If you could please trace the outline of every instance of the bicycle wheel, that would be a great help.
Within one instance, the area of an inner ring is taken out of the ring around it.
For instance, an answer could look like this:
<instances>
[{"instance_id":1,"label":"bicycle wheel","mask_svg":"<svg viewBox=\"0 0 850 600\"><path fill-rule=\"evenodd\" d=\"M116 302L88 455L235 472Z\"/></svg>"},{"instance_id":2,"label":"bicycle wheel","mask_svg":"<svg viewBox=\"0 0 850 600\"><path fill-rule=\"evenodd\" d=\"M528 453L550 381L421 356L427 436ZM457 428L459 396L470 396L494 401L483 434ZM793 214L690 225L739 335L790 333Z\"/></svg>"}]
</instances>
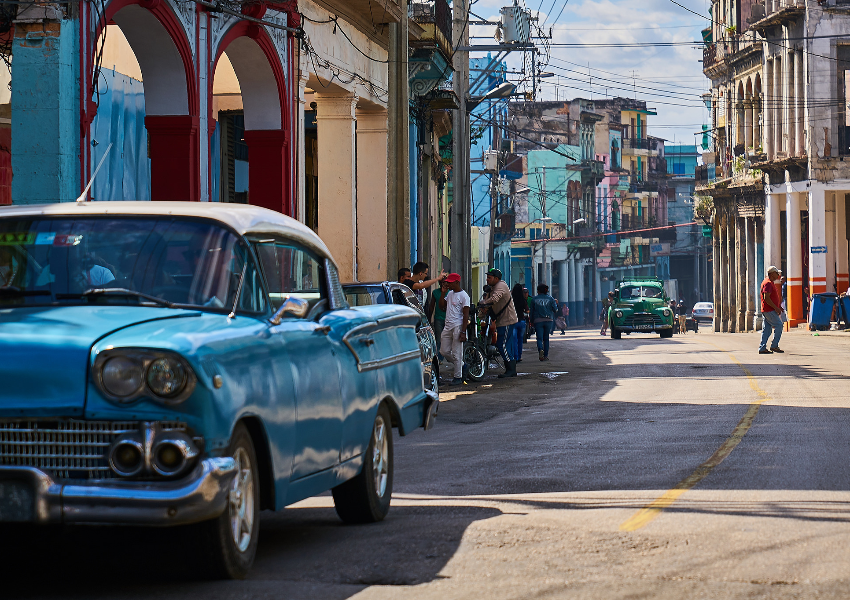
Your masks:
<instances>
[{"instance_id":1,"label":"bicycle wheel","mask_svg":"<svg viewBox=\"0 0 850 600\"><path fill-rule=\"evenodd\" d=\"M467 341L463 346L463 361L467 371L467 375L474 381L480 381L483 377L487 368L487 361L482 351L475 343Z\"/></svg>"}]
</instances>

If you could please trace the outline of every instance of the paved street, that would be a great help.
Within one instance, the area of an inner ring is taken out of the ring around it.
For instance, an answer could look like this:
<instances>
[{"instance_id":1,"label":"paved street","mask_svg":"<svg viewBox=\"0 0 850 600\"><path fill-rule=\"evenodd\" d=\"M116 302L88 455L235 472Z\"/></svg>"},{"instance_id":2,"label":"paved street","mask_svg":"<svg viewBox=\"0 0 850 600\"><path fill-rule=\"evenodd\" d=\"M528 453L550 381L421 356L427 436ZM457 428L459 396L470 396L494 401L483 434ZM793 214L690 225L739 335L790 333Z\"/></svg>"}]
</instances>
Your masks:
<instances>
[{"instance_id":1,"label":"paved street","mask_svg":"<svg viewBox=\"0 0 850 600\"><path fill-rule=\"evenodd\" d=\"M3 580L31 586L10 597L67 597L69 589L86 598L344 598L371 599L468 598L846 598L850 577L850 398L848 391L850 333L814 336L801 330L783 337L784 355L758 356L756 334L716 334L704 331L667 340L635 334L616 342L593 331L570 332L553 340L552 362L540 363L529 342L518 380L489 380L444 394L437 428L396 440L395 495L387 521L369 526L342 526L328 496L310 499L280 513L264 515L257 561L247 581L196 582L185 571L192 548L183 535L147 529L37 530L37 545L25 530L3 539Z\"/></svg>"}]
</instances>

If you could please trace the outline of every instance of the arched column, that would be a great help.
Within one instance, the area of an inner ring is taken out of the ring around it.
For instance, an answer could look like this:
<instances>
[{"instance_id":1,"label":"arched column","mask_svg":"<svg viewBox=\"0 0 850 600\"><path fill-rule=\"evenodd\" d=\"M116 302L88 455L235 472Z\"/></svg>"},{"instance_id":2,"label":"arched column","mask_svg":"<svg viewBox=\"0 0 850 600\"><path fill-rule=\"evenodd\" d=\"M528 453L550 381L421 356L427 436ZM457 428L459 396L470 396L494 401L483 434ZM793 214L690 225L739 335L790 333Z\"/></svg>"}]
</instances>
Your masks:
<instances>
[{"instance_id":1,"label":"arched column","mask_svg":"<svg viewBox=\"0 0 850 600\"><path fill-rule=\"evenodd\" d=\"M222 38L217 50L211 72L215 73L215 66L222 53L226 52L238 79L242 97L245 126L245 141L248 147L249 178L248 187L249 204L271 209L295 217L297 199L293 196L290 183L291 175L289 116L286 89L286 76L275 46L265 30L251 22L239 21Z\"/></svg>"},{"instance_id":2,"label":"arched column","mask_svg":"<svg viewBox=\"0 0 850 600\"><path fill-rule=\"evenodd\" d=\"M137 2L133 0L114 0L106 7L104 23L113 21L119 26L134 52L144 79L145 107L145 119L151 163L151 200L200 201L200 174L199 97L193 51L183 26L168 4L160 0ZM95 108L91 107L88 111L92 119ZM99 28L92 38L96 40L100 34ZM87 81L89 99L92 92Z\"/></svg>"}]
</instances>

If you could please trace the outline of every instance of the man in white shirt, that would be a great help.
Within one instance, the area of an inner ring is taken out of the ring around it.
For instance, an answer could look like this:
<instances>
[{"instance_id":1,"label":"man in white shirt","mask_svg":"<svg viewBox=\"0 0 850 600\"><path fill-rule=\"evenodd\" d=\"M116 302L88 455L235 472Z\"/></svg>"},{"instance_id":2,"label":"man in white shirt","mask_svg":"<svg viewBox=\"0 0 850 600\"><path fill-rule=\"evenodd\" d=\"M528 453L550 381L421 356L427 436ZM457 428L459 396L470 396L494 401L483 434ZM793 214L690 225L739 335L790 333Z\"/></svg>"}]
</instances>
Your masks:
<instances>
[{"instance_id":1,"label":"man in white shirt","mask_svg":"<svg viewBox=\"0 0 850 600\"><path fill-rule=\"evenodd\" d=\"M469 323L470 298L468 294L461 289L460 275L456 273L451 273L444 278L450 290L440 301L440 308L446 312L445 326L441 338L441 350L444 355L448 355L454 367L452 385L459 385L463 383L463 344L466 340L466 333Z\"/></svg>"}]
</instances>

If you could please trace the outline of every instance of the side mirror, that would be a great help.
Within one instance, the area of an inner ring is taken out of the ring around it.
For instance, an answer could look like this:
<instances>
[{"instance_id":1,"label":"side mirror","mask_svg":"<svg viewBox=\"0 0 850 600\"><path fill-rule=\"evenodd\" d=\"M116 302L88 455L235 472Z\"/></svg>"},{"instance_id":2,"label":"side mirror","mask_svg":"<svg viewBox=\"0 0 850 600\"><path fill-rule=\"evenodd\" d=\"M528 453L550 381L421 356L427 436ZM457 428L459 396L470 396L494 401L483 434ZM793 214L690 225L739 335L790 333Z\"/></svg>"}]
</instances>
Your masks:
<instances>
[{"instance_id":1,"label":"side mirror","mask_svg":"<svg viewBox=\"0 0 850 600\"><path fill-rule=\"evenodd\" d=\"M286 296L283 302L274 314L270 320L272 325L279 325L282 319L286 315L290 315L296 318L302 319L306 317L310 310L309 303L304 299L292 296Z\"/></svg>"}]
</instances>

